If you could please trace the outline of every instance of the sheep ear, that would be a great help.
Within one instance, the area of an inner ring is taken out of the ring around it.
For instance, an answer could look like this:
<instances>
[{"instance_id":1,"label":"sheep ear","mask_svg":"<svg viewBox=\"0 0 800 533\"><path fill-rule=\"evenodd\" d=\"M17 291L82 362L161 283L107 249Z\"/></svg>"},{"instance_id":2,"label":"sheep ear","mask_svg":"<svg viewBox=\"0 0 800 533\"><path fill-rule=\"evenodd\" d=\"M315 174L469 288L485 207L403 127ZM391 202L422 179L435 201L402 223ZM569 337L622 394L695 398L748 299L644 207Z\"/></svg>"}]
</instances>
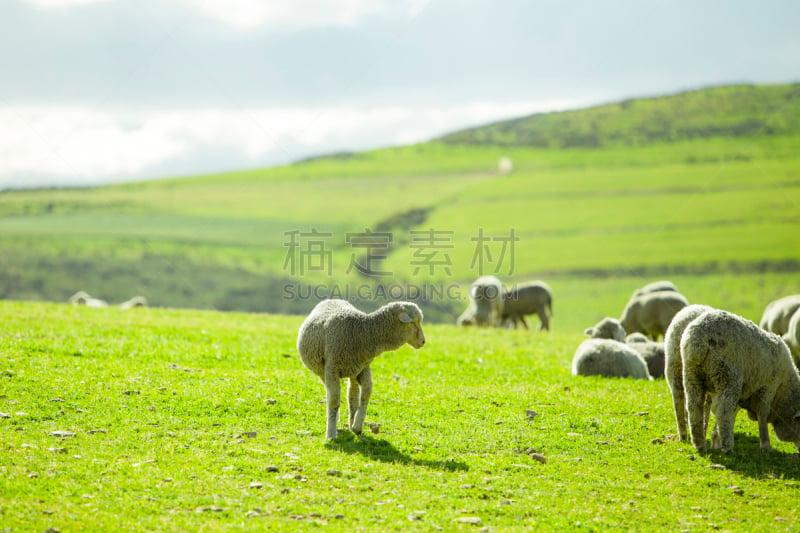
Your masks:
<instances>
[{"instance_id":1,"label":"sheep ear","mask_svg":"<svg viewBox=\"0 0 800 533\"><path fill-rule=\"evenodd\" d=\"M410 316L409 316L407 312L404 311L399 314L399 320L404 323L408 323L412 322L412 320Z\"/></svg>"},{"instance_id":2,"label":"sheep ear","mask_svg":"<svg viewBox=\"0 0 800 533\"><path fill-rule=\"evenodd\" d=\"M593 332L593 328L587 328L584 332L585 335L591 336Z\"/></svg>"}]
</instances>

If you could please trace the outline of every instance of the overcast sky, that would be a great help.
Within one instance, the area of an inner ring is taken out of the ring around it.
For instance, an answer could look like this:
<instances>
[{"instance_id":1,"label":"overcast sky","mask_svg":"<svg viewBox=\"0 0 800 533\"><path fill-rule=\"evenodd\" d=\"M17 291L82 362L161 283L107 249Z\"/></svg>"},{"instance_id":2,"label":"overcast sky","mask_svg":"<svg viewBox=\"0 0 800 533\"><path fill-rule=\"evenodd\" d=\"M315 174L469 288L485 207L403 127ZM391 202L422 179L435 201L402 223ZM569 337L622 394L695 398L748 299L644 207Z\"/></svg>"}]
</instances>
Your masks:
<instances>
[{"instance_id":1,"label":"overcast sky","mask_svg":"<svg viewBox=\"0 0 800 533\"><path fill-rule=\"evenodd\" d=\"M277 165L315 154L397 145L426 140L458 128L544 111L564 109L732 82L774 83L800 81L800 1L664 0L250 0L0 0L0 188L105 183Z\"/></svg>"}]
</instances>

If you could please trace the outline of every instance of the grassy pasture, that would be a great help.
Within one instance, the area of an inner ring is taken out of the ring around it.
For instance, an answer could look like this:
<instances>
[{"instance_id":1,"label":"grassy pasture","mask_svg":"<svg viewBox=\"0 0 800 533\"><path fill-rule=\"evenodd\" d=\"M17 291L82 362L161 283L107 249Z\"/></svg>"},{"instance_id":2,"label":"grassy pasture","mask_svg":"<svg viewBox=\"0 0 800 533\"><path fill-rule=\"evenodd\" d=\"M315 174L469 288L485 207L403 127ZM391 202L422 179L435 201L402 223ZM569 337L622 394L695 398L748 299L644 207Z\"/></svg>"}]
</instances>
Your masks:
<instances>
[{"instance_id":1,"label":"grassy pasture","mask_svg":"<svg viewBox=\"0 0 800 533\"><path fill-rule=\"evenodd\" d=\"M800 465L791 445L773 440L777 451L766 456L759 451L756 425L742 416L737 420L734 454L702 456L670 436L676 431L665 381L572 378L568 369L580 333L533 334L502 330L463 331L448 325L426 325L427 345L419 351L406 347L378 358L373 365L375 388L367 421L380 424L379 432L357 439L346 431L335 444L324 442L324 390L318 379L302 367L293 348L300 317L155 309L97 310L52 304L0 302L2 364L0 368L0 527L14 531L204 530L318 530L326 525L341 530L454 531L465 530L670 530L791 531L799 521ZM454 521L467 516L481 519L478 528ZM68 431L74 436L51 436L51 432Z\"/></svg>"},{"instance_id":2,"label":"grassy pasture","mask_svg":"<svg viewBox=\"0 0 800 533\"><path fill-rule=\"evenodd\" d=\"M465 286L480 273L472 261L478 232L497 237L516 232L515 262L497 270L506 282L537 278L592 289L599 279L617 278L623 286L603 314L618 314L632 287L651 279L700 272L713 284L734 274L796 272L800 254L800 167L789 138L762 138L704 139L651 146L553 150L525 147L457 146L439 142L315 160L279 168L173 180L165 180L83 190L19 191L0 193L0 297L63 300L80 288L117 303L139 292L157 306L305 313L312 303L285 300L280 289L288 284L341 287L374 283L347 269L361 252L346 243L346 233L383 228L395 238L380 269L392 273L381 282ZM287 265L287 232L316 230L329 234L325 241L332 271L291 272ZM449 231L451 248L437 252L450 257L451 270L420 268L410 230ZM465 304L466 291L459 298L440 300L429 311L430 320L449 323ZM736 287L757 295L757 309L732 308L741 314L758 313L767 301L758 286L748 288L735 281ZM498 157L508 154L516 167L510 176L498 176L493 169Z\"/></svg>"}]
</instances>

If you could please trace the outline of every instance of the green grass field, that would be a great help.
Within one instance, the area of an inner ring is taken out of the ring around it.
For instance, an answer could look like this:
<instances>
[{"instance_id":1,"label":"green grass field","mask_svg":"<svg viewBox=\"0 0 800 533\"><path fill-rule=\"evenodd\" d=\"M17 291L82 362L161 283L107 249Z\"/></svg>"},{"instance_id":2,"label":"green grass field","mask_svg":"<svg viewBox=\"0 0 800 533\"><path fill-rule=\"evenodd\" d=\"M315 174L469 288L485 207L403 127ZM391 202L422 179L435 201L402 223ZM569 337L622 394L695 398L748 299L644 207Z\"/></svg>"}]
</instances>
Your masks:
<instances>
[{"instance_id":1,"label":"green grass field","mask_svg":"<svg viewBox=\"0 0 800 533\"><path fill-rule=\"evenodd\" d=\"M793 531L799 520L800 465L792 445L772 439L777 451L768 455L760 453L756 425L743 416L737 420L734 454L697 455L687 443L677 442L669 392L665 382L572 377L568 368L580 333L533 334L504 330L460 330L450 325L425 325L427 345L416 351L407 346L379 357L373 364L374 390L367 421L381 426L359 439L346 431L333 444L324 441L324 392L321 382L301 365L294 347L300 317L194 311L90 309L58 304L0 302L2 364L0 368L0 529L14 531L98 531L121 530L193 531L286 530L425 531L619 530L678 531ZM467 517L479 518L478 527L456 521Z\"/></svg>"}]
</instances>

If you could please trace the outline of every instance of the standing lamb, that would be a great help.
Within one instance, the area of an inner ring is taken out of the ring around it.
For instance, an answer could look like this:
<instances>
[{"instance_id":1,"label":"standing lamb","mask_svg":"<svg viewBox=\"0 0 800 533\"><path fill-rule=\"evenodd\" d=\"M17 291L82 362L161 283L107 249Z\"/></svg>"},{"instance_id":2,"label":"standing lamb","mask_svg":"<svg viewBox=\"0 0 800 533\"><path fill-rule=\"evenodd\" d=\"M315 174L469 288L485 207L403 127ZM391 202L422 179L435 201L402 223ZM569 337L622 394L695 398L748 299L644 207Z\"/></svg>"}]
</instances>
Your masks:
<instances>
[{"instance_id":1,"label":"standing lamb","mask_svg":"<svg viewBox=\"0 0 800 533\"><path fill-rule=\"evenodd\" d=\"M672 319L677 312L688 304L687 299L678 292L670 291L656 291L632 298L625 307L621 316L620 321L627 333L641 332L655 340L665 333Z\"/></svg>"},{"instance_id":2,"label":"standing lamb","mask_svg":"<svg viewBox=\"0 0 800 533\"><path fill-rule=\"evenodd\" d=\"M782 337L784 341L790 349L796 365L800 368L800 309L793 314L788 326L787 331Z\"/></svg>"},{"instance_id":3,"label":"standing lamb","mask_svg":"<svg viewBox=\"0 0 800 533\"><path fill-rule=\"evenodd\" d=\"M395 302L388 304L369 314L360 311L346 301L333 299L320 302L311 312L300 327L297 342L297 349L303 363L306 367L320 377L326 388L327 410L326 438L334 440L337 436L337 425L340 402L340 379L349 378L348 390L349 428L354 434L361 435L372 388L370 364L382 352L395 350L407 343L417 349L424 345L425 339L421 325L423 317L422 312L416 304L408 302Z\"/></svg>"},{"instance_id":4,"label":"standing lamb","mask_svg":"<svg viewBox=\"0 0 800 533\"><path fill-rule=\"evenodd\" d=\"M800 307L800 295L790 295L771 302L767 306L758 325L765 330L780 335L785 334L788 330L788 326L791 319L794 314Z\"/></svg>"},{"instance_id":5,"label":"standing lamb","mask_svg":"<svg viewBox=\"0 0 800 533\"><path fill-rule=\"evenodd\" d=\"M733 427L738 407L746 408L758 421L761 451L771 451L768 423L772 425L779 440L793 442L800 451L800 377L786 345L777 335L764 331L750 321L722 310L709 310L689 323L684 331L680 344L683 363L683 379L691 440L697 450L703 452L706 448L706 423L705 407L707 394L713 395L719 443L711 443L727 453L731 453L734 443Z\"/></svg>"},{"instance_id":6,"label":"standing lamb","mask_svg":"<svg viewBox=\"0 0 800 533\"><path fill-rule=\"evenodd\" d=\"M577 347L572 363L572 375L590 376L597 375L607 377L631 377L637 379L651 380L646 364L640 355L626 344L610 339L591 338L584 341Z\"/></svg>"},{"instance_id":7,"label":"standing lamb","mask_svg":"<svg viewBox=\"0 0 800 533\"><path fill-rule=\"evenodd\" d=\"M513 286L503 293L502 324L511 319L515 328L520 321L525 329L529 329L524 315L537 314L540 320L540 330L549 330L549 321L548 314L552 317L552 293L550 287L542 281L533 281Z\"/></svg>"},{"instance_id":8,"label":"standing lamb","mask_svg":"<svg viewBox=\"0 0 800 533\"><path fill-rule=\"evenodd\" d=\"M469 291L470 303L466 311L459 316L457 323L463 326L474 325L479 326L500 326L503 312L503 297L504 289L499 279L494 276L481 276L472 283Z\"/></svg>"}]
</instances>

